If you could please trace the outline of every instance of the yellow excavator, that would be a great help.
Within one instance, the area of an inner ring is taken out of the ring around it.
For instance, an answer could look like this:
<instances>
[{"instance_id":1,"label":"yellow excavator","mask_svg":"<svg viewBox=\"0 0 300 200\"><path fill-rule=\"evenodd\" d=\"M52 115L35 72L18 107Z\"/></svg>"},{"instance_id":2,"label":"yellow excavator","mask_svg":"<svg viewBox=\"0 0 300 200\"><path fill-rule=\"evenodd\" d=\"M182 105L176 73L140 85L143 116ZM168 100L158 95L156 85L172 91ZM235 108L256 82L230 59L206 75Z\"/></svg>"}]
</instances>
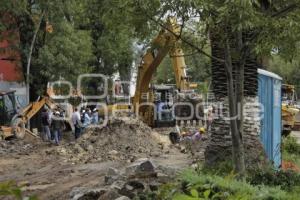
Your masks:
<instances>
[{"instance_id":1,"label":"yellow excavator","mask_svg":"<svg viewBox=\"0 0 300 200\"><path fill-rule=\"evenodd\" d=\"M299 119L297 122L296 117L299 113L299 109L296 105L296 99L297 99L294 85L283 84L282 87L282 134L285 136L290 134L291 132L295 127L295 126L299 126Z\"/></svg>"},{"instance_id":2,"label":"yellow excavator","mask_svg":"<svg viewBox=\"0 0 300 200\"><path fill-rule=\"evenodd\" d=\"M17 105L16 97L15 95L15 91L0 91L0 139L5 139L15 137L19 139L23 139L26 133L31 135L35 137L39 137L33 133L29 130L25 126L30 119L34 116L45 106L46 106L52 109L58 108L55 103L48 97L43 97L36 101L31 103L21 110Z\"/></svg>"},{"instance_id":3,"label":"yellow excavator","mask_svg":"<svg viewBox=\"0 0 300 200\"><path fill-rule=\"evenodd\" d=\"M197 104L202 101L202 97L193 90L197 85L189 82L189 77L187 76L183 50L182 51L179 36L182 31L175 18L169 17L166 24L165 23L166 28L162 29L153 41L151 46L143 57L138 70L135 94L133 98L133 107L136 113L141 117L144 122L153 127L158 126L176 125L174 114L175 113L176 117L185 118L193 116L187 120L191 120L196 119L196 108L201 109ZM154 73L162 61L168 54L171 58L176 81L176 88L166 85L154 86L150 84ZM174 107L177 102L177 105Z\"/></svg>"}]
</instances>

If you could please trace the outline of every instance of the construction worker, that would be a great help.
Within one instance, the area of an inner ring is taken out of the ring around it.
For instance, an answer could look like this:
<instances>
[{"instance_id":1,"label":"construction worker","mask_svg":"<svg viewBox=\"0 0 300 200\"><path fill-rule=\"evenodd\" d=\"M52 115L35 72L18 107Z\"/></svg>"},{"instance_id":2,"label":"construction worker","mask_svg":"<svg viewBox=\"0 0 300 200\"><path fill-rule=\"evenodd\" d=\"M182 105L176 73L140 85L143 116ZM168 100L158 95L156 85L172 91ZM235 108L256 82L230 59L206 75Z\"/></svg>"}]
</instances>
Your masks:
<instances>
[{"instance_id":1,"label":"construction worker","mask_svg":"<svg viewBox=\"0 0 300 200\"><path fill-rule=\"evenodd\" d=\"M88 107L86 112L83 112L83 117L84 119L83 124L84 129L85 128L91 124L91 116L90 118L91 114L91 111Z\"/></svg>"},{"instance_id":2,"label":"construction worker","mask_svg":"<svg viewBox=\"0 0 300 200\"><path fill-rule=\"evenodd\" d=\"M199 128L199 130L195 132L183 130L184 131L180 131L179 127L177 126L176 125L176 130L174 132L170 132L169 134L169 138L172 144L175 144L185 140L192 141L197 141L201 140L206 131L204 127Z\"/></svg>"},{"instance_id":3,"label":"construction worker","mask_svg":"<svg viewBox=\"0 0 300 200\"><path fill-rule=\"evenodd\" d=\"M71 118L72 120L72 122L74 126L75 132L74 130L75 139L78 139L80 137L81 131L81 117L79 112L77 108L75 108Z\"/></svg>"},{"instance_id":4,"label":"construction worker","mask_svg":"<svg viewBox=\"0 0 300 200\"><path fill-rule=\"evenodd\" d=\"M180 133L181 133L180 129L178 125L175 126L175 130L174 132L170 132L169 134L169 138L172 144L175 144L180 142Z\"/></svg>"},{"instance_id":5,"label":"construction worker","mask_svg":"<svg viewBox=\"0 0 300 200\"><path fill-rule=\"evenodd\" d=\"M99 123L99 116L97 108L94 108L93 111L91 119L91 124L95 124L94 125Z\"/></svg>"},{"instance_id":6,"label":"construction worker","mask_svg":"<svg viewBox=\"0 0 300 200\"><path fill-rule=\"evenodd\" d=\"M47 141L51 141L50 122L51 124L49 113L47 109L45 107L42 111L41 122L42 120L42 133L41 137L44 141L49 140Z\"/></svg>"},{"instance_id":7,"label":"construction worker","mask_svg":"<svg viewBox=\"0 0 300 200\"><path fill-rule=\"evenodd\" d=\"M51 124L53 132L54 137L54 141L56 145L59 145L59 135L63 129L64 125L63 119L62 121L60 118L60 113L59 111L55 111L54 115L52 119L52 124Z\"/></svg>"},{"instance_id":8,"label":"construction worker","mask_svg":"<svg viewBox=\"0 0 300 200\"><path fill-rule=\"evenodd\" d=\"M203 136L204 133L205 135L205 129L206 128L202 127L197 131L199 132L194 133L191 137L192 140L195 141L201 140Z\"/></svg>"}]
</instances>

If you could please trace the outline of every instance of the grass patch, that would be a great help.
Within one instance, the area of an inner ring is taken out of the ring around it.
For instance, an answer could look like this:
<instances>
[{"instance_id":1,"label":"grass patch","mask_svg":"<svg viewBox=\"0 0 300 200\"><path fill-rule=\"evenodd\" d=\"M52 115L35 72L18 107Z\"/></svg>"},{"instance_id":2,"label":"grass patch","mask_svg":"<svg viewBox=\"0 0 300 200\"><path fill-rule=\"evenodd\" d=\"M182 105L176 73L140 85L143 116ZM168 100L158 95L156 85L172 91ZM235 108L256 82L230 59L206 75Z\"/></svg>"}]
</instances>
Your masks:
<instances>
[{"instance_id":1,"label":"grass patch","mask_svg":"<svg viewBox=\"0 0 300 200\"><path fill-rule=\"evenodd\" d=\"M215 175L205 174L206 173L200 174L193 170L187 170L181 174L179 181L177 183L173 183L167 184L161 187L159 191L154 198L148 198L154 200L204 200L212 199L217 200L274 200L289 200L295 198L292 194L280 189L280 187L276 187L264 186L260 185L258 186L254 186L245 181L237 181L233 174L223 177Z\"/></svg>"},{"instance_id":2,"label":"grass patch","mask_svg":"<svg viewBox=\"0 0 300 200\"><path fill-rule=\"evenodd\" d=\"M282 159L283 161L290 162L294 164L299 168L300 168L300 144L298 144L297 140L295 137L289 136L285 138L284 137L282 144Z\"/></svg>"},{"instance_id":3,"label":"grass patch","mask_svg":"<svg viewBox=\"0 0 300 200\"><path fill-rule=\"evenodd\" d=\"M23 194L20 186L17 186L17 184L15 182L11 181L7 182L1 182L0 185L0 199L2 199L2 197L6 199L7 196L7 198L9 197L18 200L24 200L22 199L31 200L38 200L38 198L34 196L26 197Z\"/></svg>"}]
</instances>

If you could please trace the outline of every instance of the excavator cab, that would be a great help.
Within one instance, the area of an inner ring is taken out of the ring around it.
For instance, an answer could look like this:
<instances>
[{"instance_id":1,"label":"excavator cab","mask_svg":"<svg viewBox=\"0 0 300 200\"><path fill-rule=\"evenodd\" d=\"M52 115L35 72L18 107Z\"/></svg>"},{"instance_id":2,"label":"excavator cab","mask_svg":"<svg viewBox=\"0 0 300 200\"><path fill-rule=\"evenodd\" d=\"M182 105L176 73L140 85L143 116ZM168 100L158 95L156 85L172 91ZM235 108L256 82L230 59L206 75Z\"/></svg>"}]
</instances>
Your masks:
<instances>
[{"instance_id":1,"label":"excavator cab","mask_svg":"<svg viewBox=\"0 0 300 200\"><path fill-rule=\"evenodd\" d=\"M5 139L13 136L17 126L16 123L20 122L18 120L14 120L14 116L17 114L18 110L16 102L15 91L0 91L0 139ZM23 131L18 131L21 132Z\"/></svg>"},{"instance_id":2,"label":"excavator cab","mask_svg":"<svg viewBox=\"0 0 300 200\"><path fill-rule=\"evenodd\" d=\"M154 100L156 112L153 112L157 115L154 118L154 127L166 127L175 126L176 122L175 117L173 113L174 88L173 86L163 85L155 85L153 88L153 92L155 96L155 100Z\"/></svg>"},{"instance_id":3,"label":"excavator cab","mask_svg":"<svg viewBox=\"0 0 300 200\"><path fill-rule=\"evenodd\" d=\"M9 126L13 117L17 114L17 108L15 95L15 91L11 91L3 92L0 91L0 120L1 126Z\"/></svg>"}]
</instances>

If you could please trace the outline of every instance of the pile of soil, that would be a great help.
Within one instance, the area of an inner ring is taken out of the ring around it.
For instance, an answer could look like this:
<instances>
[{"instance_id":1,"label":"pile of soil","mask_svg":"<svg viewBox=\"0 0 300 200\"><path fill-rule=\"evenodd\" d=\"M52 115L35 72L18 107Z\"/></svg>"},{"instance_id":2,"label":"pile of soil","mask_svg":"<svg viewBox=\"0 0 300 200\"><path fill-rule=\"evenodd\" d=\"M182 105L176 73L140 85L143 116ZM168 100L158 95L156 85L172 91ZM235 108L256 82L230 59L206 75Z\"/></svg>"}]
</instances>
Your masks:
<instances>
[{"instance_id":1,"label":"pile of soil","mask_svg":"<svg viewBox=\"0 0 300 200\"><path fill-rule=\"evenodd\" d=\"M108 125L102 128L88 128L78 140L74 143L69 143L57 148L55 152L64 157L69 161L73 162L114 161L123 161L132 162L139 158L149 157L162 154L165 149L164 144L160 142L151 128L138 119L130 117L120 117L111 119Z\"/></svg>"}]
</instances>

